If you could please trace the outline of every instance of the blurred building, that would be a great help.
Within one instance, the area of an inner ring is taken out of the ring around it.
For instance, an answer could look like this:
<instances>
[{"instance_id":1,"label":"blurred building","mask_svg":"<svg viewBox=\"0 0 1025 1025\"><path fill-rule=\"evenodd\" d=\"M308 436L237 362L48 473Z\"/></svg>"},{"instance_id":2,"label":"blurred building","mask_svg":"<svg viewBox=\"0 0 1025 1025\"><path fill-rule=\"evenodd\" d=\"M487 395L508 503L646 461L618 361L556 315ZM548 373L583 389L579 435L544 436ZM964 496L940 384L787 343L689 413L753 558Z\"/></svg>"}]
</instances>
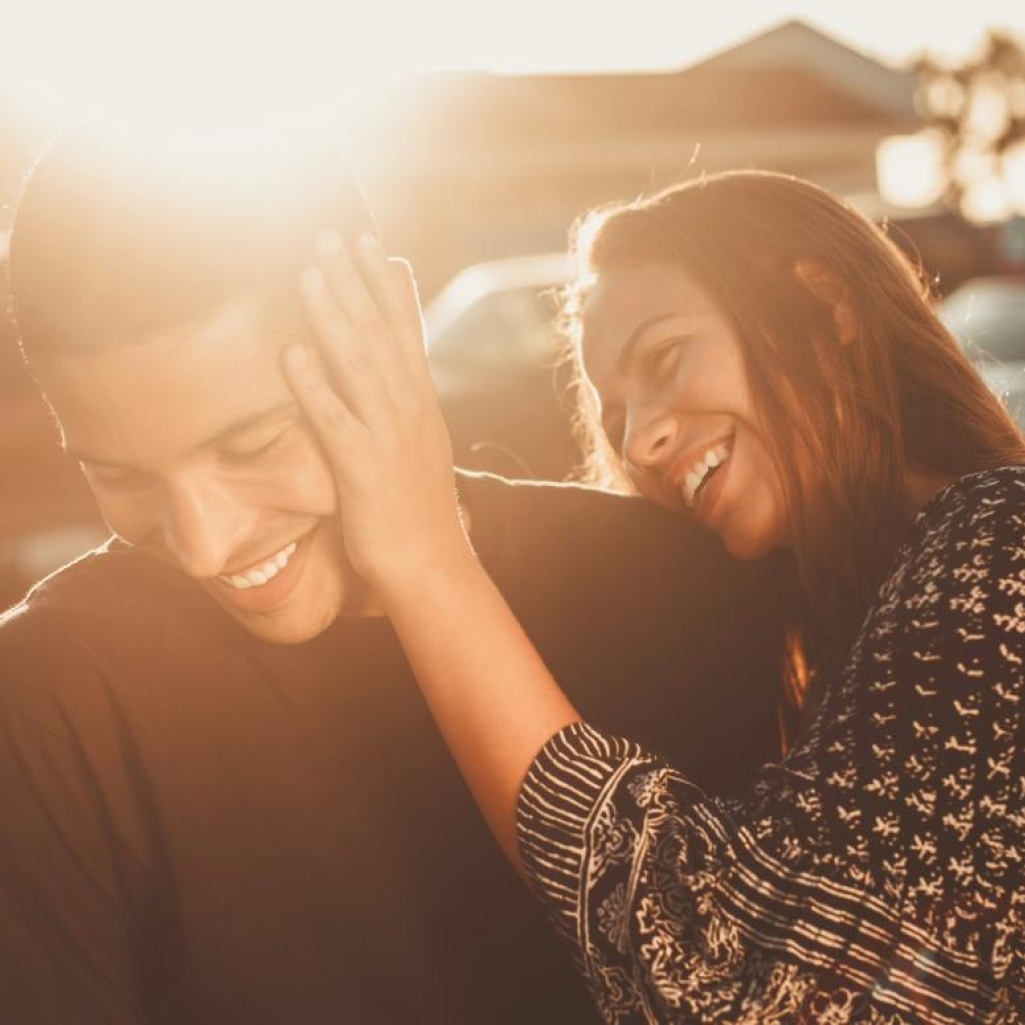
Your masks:
<instances>
[{"instance_id":1,"label":"blurred building","mask_svg":"<svg viewBox=\"0 0 1025 1025\"><path fill-rule=\"evenodd\" d=\"M800 22L789 22L678 72L645 74L506 76L473 73L425 76L407 80L380 99L358 127L353 145L356 163L390 244L411 256L428 295L460 267L483 259L564 247L567 227L582 210L614 198L632 197L697 173L734 168L760 168L799 174L842 194L875 200L877 144L885 137L915 130L920 124L913 105L914 80L910 72L883 65Z\"/></svg>"}]
</instances>

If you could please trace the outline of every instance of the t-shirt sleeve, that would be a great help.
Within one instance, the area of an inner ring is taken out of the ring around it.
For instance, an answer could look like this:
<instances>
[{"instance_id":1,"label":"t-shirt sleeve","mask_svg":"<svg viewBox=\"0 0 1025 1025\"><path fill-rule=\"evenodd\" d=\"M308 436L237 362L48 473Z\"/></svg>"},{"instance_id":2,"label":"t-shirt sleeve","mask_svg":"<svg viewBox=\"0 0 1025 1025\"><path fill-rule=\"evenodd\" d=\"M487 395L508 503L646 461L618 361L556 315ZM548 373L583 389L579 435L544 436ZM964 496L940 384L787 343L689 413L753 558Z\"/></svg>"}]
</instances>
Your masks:
<instances>
[{"instance_id":1,"label":"t-shirt sleeve","mask_svg":"<svg viewBox=\"0 0 1025 1025\"><path fill-rule=\"evenodd\" d=\"M529 877L569 944L607 1020L847 1020L852 1016L908 1016L938 1021L988 1020L1001 1007L1022 999L1021 838L1025 815L1020 713L1025 657L1025 520L1018 512L977 503L956 507L917 542L888 582L802 740L780 764L767 766L741 799L716 801L636 744L578 723L553 736L534 761L521 790L518 825L521 850Z\"/></svg>"},{"instance_id":2,"label":"t-shirt sleeve","mask_svg":"<svg viewBox=\"0 0 1025 1025\"><path fill-rule=\"evenodd\" d=\"M24 1025L66 1025L70 1023L133 1023L146 1021L143 1004L144 944L138 918L138 896L147 888L145 854L125 823L125 810L133 805L132 776L116 712L89 651L53 622L40 629L33 611L20 609L0 619L0 975L1 1018Z\"/></svg>"}]
</instances>

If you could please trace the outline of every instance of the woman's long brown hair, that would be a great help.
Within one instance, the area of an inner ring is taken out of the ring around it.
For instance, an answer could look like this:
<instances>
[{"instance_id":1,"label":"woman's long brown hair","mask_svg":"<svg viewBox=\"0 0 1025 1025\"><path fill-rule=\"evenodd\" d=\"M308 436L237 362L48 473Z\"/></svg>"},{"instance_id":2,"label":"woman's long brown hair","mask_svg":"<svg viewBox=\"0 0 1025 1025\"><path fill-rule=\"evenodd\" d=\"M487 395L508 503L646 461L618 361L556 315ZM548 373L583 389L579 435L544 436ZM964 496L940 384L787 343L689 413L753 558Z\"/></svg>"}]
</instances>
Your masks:
<instances>
[{"instance_id":1,"label":"woman's long brown hair","mask_svg":"<svg viewBox=\"0 0 1025 1025\"><path fill-rule=\"evenodd\" d=\"M912 476L945 482L987 468L1025 461L1025 438L1002 404L986 386L962 348L935 316L928 285L893 241L851 207L811 183L788 176L762 172L731 172L705 177L639 201L598 210L582 222L576 233L580 280L570 294L578 301L595 275L646 262L677 262L706 290L736 331L763 436L783 486L800 589L819 626L833 641L850 640L883 581L918 509L911 488ZM592 480L621 478L616 458L603 435L589 388L580 387L580 421ZM804 493L796 462L802 447L817 477L813 495Z\"/></svg>"}]
</instances>

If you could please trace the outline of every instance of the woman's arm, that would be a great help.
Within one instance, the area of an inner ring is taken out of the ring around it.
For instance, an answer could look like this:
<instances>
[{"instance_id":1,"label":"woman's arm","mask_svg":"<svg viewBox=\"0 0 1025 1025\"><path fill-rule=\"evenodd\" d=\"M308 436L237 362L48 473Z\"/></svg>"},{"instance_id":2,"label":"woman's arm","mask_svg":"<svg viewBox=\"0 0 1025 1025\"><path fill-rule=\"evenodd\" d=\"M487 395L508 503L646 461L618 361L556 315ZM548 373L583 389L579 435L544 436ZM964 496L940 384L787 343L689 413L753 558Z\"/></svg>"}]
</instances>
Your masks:
<instances>
[{"instance_id":1,"label":"woman's arm","mask_svg":"<svg viewBox=\"0 0 1025 1025\"><path fill-rule=\"evenodd\" d=\"M383 601L432 713L485 818L509 859L522 871L514 828L519 788L535 756L552 735L580 718L556 683L488 575L469 551L465 556L384 595Z\"/></svg>"},{"instance_id":2,"label":"woman's arm","mask_svg":"<svg viewBox=\"0 0 1025 1025\"><path fill-rule=\"evenodd\" d=\"M1025 473L981 491L952 492L921 526L804 736L780 766L767 766L743 801L713 801L644 750L581 724L469 550L456 509L450 448L427 372L419 324L402 271L373 250L360 250L361 277L334 245L303 284L324 362L288 360L288 373L334 467L347 548L391 615L437 720L497 838L518 865L513 821L519 791L521 865L570 941L605 1016L611 1020L844 1020L867 1014L946 1021L990 1020L1001 1006L1021 1003L1025 986L1008 964L1022 964L1021 874L1023 634L1021 550Z\"/></svg>"},{"instance_id":3,"label":"woman's arm","mask_svg":"<svg viewBox=\"0 0 1025 1025\"><path fill-rule=\"evenodd\" d=\"M372 238L355 247L356 266L335 235L318 240L319 268L304 275L302 289L320 346L319 354L293 349L286 354L286 373L317 433L336 477L345 544L355 568L370 582L393 623L431 711L484 816L510 860L520 868L515 835L515 809L520 786L536 753L555 732L579 719L471 549L459 518L450 445L427 365L418 304L407 265L387 259Z\"/></svg>"}]
</instances>

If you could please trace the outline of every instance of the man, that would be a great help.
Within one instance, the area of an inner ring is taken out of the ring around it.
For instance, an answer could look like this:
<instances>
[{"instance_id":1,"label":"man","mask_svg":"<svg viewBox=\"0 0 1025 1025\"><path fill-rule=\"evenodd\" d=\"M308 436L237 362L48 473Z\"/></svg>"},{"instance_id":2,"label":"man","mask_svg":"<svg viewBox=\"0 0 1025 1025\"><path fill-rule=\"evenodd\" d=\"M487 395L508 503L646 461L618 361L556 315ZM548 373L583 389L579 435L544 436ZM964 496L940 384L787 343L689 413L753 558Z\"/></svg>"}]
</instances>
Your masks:
<instances>
[{"instance_id":1,"label":"man","mask_svg":"<svg viewBox=\"0 0 1025 1025\"><path fill-rule=\"evenodd\" d=\"M0 993L5 1019L16 1023L565 1022L594 1020L590 1002L524 891L495 849L436 732L389 625L346 561L330 474L278 368L283 347L308 333L295 285L318 230L328 224L349 235L371 223L353 184L333 162L302 152L280 166L265 153L242 168L135 147L101 159L92 140L68 137L53 146L33 173L19 207L11 248L12 295L26 354L115 536L110 543L40 584L0 624ZM459 483L476 549L577 707L593 720L647 742L714 791L738 789L755 766L778 753L775 715L781 633L759 580L689 522L632 499L569 486L520 484L466 474Z\"/></svg>"}]
</instances>

